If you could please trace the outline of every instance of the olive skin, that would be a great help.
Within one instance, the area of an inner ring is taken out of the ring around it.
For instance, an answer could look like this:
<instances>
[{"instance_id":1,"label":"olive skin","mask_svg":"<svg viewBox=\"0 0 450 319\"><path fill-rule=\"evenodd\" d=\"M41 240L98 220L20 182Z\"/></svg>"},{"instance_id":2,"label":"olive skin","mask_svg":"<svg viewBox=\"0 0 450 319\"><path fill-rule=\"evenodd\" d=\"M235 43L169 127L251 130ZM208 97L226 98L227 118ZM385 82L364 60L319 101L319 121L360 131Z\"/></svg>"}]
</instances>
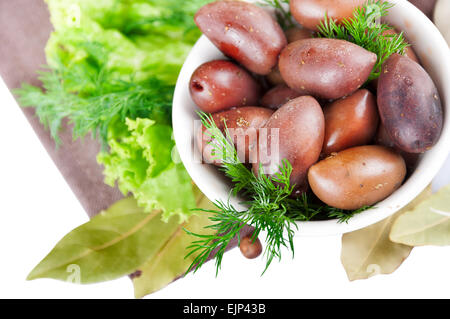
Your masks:
<instances>
[{"instance_id":1,"label":"olive skin","mask_svg":"<svg viewBox=\"0 0 450 319\"><path fill-rule=\"evenodd\" d=\"M288 86L297 91L304 91L313 96L326 99L337 99L350 94L354 92L362 86L368 78L377 60L377 55L347 41L334 39L316 38L302 40L291 43L283 50L280 56L279 67L282 76Z\"/></svg>"},{"instance_id":2,"label":"olive skin","mask_svg":"<svg viewBox=\"0 0 450 319\"><path fill-rule=\"evenodd\" d=\"M275 87L270 90L262 97L261 101L261 105L268 108L276 110L288 102L302 95L302 94L294 90L283 84L282 84Z\"/></svg>"},{"instance_id":3,"label":"olive skin","mask_svg":"<svg viewBox=\"0 0 450 319\"><path fill-rule=\"evenodd\" d=\"M388 134L384 126L380 123L375 139L375 144L380 145L395 149L403 158L406 164L408 173L412 173L415 169L420 158L420 154L414 153L408 153L401 150L397 148L392 140Z\"/></svg>"},{"instance_id":4,"label":"olive skin","mask_svg":"<svg viewBox=\"0 0 450 319\"><path fill-rule=\"evenodd\" d=\"M285 84L285 82L281 75L280 71L277 65L275 67L266 77L267 81L274 86L282 84Z\"/></svg>"},{"instance_id":5,"label":"olive skin","mask_svg":"<svg viewBox=\"0 0 450 319\"><path fill-rule=\"evenodd\" d=\"M369 144L377 131L379 119L375 96L369 90L363 89L357 91L349 97L342 99L336 101L324 108L325 122L325 137L322 153L328 155L334 152L339 152L348 148L361 145Z\"/></svg>"},{"instance_id":6,"label":"olive skin","mask_svg":"<svg viewBox=\"0 0 450 319\"><path fill-rule=\"evenodd\" d=\"M391 138L390 137L382 123L380 123L380 124L377 131L375 139L375 143L378 145L384 146L390 148L396 148L395 144Z\"/></svg>"},{"instance_id":7,"label":"olive skin","mask_svg":"<svg viewBox=\"0 0 450 319\"><path fill-rule=\"evenodd\" d=\"M234 59L250 71L260 75L268 75L277 63L280 52L287 44L286 36L277 21L267 12L263 9L257 6L246 2L238 1L216 1L202 7L195 15L195 22L200 29L211 41L215 45L227 56Z\"/></svg>"},{"instance_id":8,"label":"olive skin","mask_svg":"<svg viewBox=\"0 0 450 319\"><path fill-rule=\"evenodd\" d=\"M193 100L202 111L209 113L214 113L235 107L258 104L260 97L261 88L258 82L243 68L230 61L224 60L214 60L201 65L192 75L189 86L191 96Z\"/></svg>"},{"instance_id":9,"label":"olive skin","mask_svg":"<svg viewBox=\"0 0 450 319\"><path fill-rule=\"evenodd\" d=\"M250 161L250 155L249 148L257 139L257 130L267 122L274 112L273 110L260 107L247 106L249 107L245 107L235 108L225 111L213 114L212 116L215 123L224 135L225 133L225 124L236 144L239 141L245 141L245 144L237 145L238 155L242 162L247 163ZM196 145L202 156L203 161L207 163L212 163L216 165L221 165L222 161L214 158L212 151L215 147L210 143L214 143L209 135L205 132L206 128L202 125L198 129L196 136ZM256 158L256 153L251 157Z\"/></svg>"},{"instance_id":10,"label":"olive skin","mask_svg":"<svg viewBox=\"0 0 450 319\"><path fill-rule=\"evenodd\" d=\"M258 237L253 243L252 237L251 235L245 237L241 239L239 247L242 254L245 258L250 259L254 259L261 255L262 251L262 245Z\"/></svg>"},{"instance_id":11,"label":"olive skin","mask_svg":"<svg viewBox=\"0 0 450 319\"><path fill-rule=\"evenodd\" d=\"M268 121L262 128L259 135L259 155L258 160L253 166L254 173L258 173L259 166L261 165L264 173L269 176L272 176L278 172L283 160L289 161L293 169L290 180L291 184L303 188L306 181L306 173L310 166L317 162L321 151L324 137L325 123L322 109L318 102L311 96L301 96L287 103L275 112ZM271 150L277 153L272 155ZM276 145L278 145L278 153L277 150Z\"/></svg>"},{"instance_id":12,"label":"olive skin","mask_svg":"<svg viewBox=\"0 0 450 319\"><path fill-rule=\"evenodd\" d=\"M330 18L338 22L341 22L345 19L352 18L354 9L364 5L368 0L290 0L290 6L291 12L295 20L305 27L312 30L316 30L320 22L324 20L325 14Z\"/></svg>"},{"instance_id":13,"label":"olive skin","mask_svg":"<svg viewBox=\"0 0 450 319\"><path fill-rule=\"evenodd\" d=\"M433 81L426 71L417 63L408 58L398 54L392 54L383 65L379 79L378 85L377 96L378 108L382 122L387 132L397 147L403 151L410 153L421 153L426 151L436 144L439 139L442 130L443 122L443 113L442 106L438 91Z\"/></svg>"},{"instance_id":14,"label":"olive skin","mask_svg":"<svg viewBox=\"0 0 450 319\"><path fill-rule=\"evenodd\" d=\"M292 43L293 42L304 39L312 38L313 34L313 32L309 30L302 28L301 28L294 27L287 30L286 30L285 34L287 38L288 43ZM266 77L266 78L272 85L277 86L275 85L285 84L278 67L278 64Z\"/></svg>"},{"instance_id":15,"label":"olive skin","mask_svg":"<svg viewBox=\"0 0 450 319\"><path fill-rule=\"evenodd\" d=\"M312 31L304 28L293 27L285 31L285 33L288 43L290 43L301 40L306 39L312 38L314 34Z\"/></svg>"},{"instance_id":16,"label":"olive skin","mask_svg":"<svg viewBox=\"0 0 450 319\"><path fill-rule=\"evenodd\" d=\"M405 162L401 156L393 150L382 146L372 145L368 146L360 146L348 149L327 158L323 160L311 167L308 173L308 180L313 193L322 201L328 205L339 209L348 210L355 210L367 206L373 205L389 196L400 187L406 175L406 167Z\"/></svg>"}]
</instances>

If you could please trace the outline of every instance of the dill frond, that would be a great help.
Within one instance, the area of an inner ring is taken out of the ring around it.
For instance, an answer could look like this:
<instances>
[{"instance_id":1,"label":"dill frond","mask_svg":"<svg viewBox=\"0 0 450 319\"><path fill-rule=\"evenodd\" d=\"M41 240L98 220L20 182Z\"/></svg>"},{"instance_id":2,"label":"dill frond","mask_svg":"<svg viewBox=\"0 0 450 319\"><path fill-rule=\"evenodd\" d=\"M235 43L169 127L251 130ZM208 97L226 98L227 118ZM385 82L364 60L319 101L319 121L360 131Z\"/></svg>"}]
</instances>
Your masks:
<instances>
[{"instance_id":1,"label":"dill frond","mask_svg":"<svg viewBox=\"0 0 450 319\"><path fill-rule=\"evenodd\" d=\"M294 256L294 236L298 228L296 221L309 221L315 219L337 219L341 222L347 221L355 215L367 209L366 207L354 212L343 211L314 201L314 199L305 194L298 198L291 198L295 185L290 185L290 176L292 172L292 166L287 160L283 160L278 172L270 177L264 174L261 166L258 175L251 171L241 163L225 124L225 136L216 125L211 115L199 111L202 122L206 129L205 133L211 138L216 158L222 160L221 170L232 180L234 185L230 195L240 193L249 199L243 203L248 209L240 212L229 202L215 201L216 210L197 209L196 212L205 212L214 214L210 218L213 224L207 227L216 231L212 235L200 235L184 230L189 234L198 238L188 248L189 252L187 256L197 254L186 273L192 270L196 272L210 257L214 256L216 265L216 276L220 269L224 254L232 239L236 237L240 243L240 232L246 224L254 227L253 238L257 237L262 232L266 233L264 256L266 263L263 275L274 259L281 260L283 247L288 249Z\"/></svg>"},{"instance_id":2,"label":"dill frond","mask_svg":"<svg viewBox=\"0 0 450 319\"><path fill-rule=\"evenodd\" d=\"M54 67L47 66L45 70L39 73L39 79L42 83L42 89L26 84L14 91L22 107L34 107L41 123L50 130L52 136L58 145L60 144L59 131L65 117L73 128L73 139L79 139L90 133L95 137L100 136L103 146L106 146L108 125L118 117L123 121L128 117L133 119L139 117L155 119L163 123L170 123L171 111L171 104L174 87L166 84L156 78L151 78L146 81L137 83L130 77L130 81L117 80L111 72L107 70L107 54L93 54L83 63L77 63L70 66L59 63Z\"/></svg>"},{"instance_id":3,"label":"dill frond","mask_svg":"<svg viewBox=\"0 0 450 319\"><path fill-rule=\"evenodd\" d=\"M382 64L394 53L404 54L404 49L409 46L405 41L402 33L394 35L384 35L384 32L393 28L385 24L376 21L387 15L389 10L394 5L381 0L370 0L363 7L359 7L354 11L353 18L345 19L340 25L326 15L324 21L322 21L318 27L318 37L345 40L356 44L377 55L377 61L368 80L370 81L379 77Z\"/></svg>"}]
</instances>

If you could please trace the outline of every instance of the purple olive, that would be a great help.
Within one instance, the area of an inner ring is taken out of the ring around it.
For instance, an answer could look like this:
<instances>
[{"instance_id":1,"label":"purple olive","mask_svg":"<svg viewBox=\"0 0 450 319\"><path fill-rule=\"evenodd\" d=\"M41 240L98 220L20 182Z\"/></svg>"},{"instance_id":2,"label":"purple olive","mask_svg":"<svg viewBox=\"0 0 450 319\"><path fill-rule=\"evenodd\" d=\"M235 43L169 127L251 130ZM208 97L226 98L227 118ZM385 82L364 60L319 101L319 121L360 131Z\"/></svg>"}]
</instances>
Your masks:
<instances>
[{"instance_id":1,"label":"purple olive","mask_svg":"<svg viewBox=\"0 0 450 319\"><path fill-rule=\"evenodd\" d=\"M282 29L274 18L267 12L263 9L255 5L241 1L216 1L202 7L197 13L195 17L195 22L204 34L227 56L237 61L252 72L262 75L267 75L276 66L280 52L287 45L287 41Z\"/></svg>"},{"instance_id":2,"label":"purple olive","mask_svg":"<svg viewBox=\"0 0 450 319\"><path fill-rule=\"evenodd\" d=\"M295 90L300 91L307 92L315 97L327 99L337 99L351 94L361 87L365 83L372 71L377 60L377 56L361 47L347 41L332 39L317 38L297 41L290 44L282 51L279 63L279 68L282 76L288 86Z\"/></svg>"},{"instance_id":3,"label":"purple olive","mask_svg":"<svg viewBox=\"0 0 450 319\"><path fill-rule=\"evenodd\" d=\"M278 109L285 104L290 101L302 95L302 94L294 90L283 84L282 84L273 88L266 93L263 97L261 101L262 106L273 109Z\"/></svg>"},{"instance_id":4,"label":"purple olive","mask_svg":"<svg viewBox=\"0 0 450 319\"><path fill-rule=\"evenodd\" d=\"M410 59L399 54L392 54L382 67L381 74L379 78L377 99L380 116L383 124L387 132L397 147L402 150L409 153L421 153L428 150L436 144L439 139L442 130L443 122L443 111L439 93L433 81L426 71L417 63Z\"/></svg>"}]
</instances>

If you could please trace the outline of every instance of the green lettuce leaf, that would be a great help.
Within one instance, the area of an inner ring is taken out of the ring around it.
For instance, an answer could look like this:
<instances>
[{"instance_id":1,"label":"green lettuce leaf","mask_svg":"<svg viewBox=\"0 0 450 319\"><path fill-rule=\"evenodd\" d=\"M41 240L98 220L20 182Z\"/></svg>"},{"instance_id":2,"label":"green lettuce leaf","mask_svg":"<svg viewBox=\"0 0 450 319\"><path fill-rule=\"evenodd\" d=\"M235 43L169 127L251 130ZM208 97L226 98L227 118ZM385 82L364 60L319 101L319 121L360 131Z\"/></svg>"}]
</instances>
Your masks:
<instances>
[{"instance_id":1,"label":"green lettuce leaf","mask_svg":"<svg viewBox=\"0 0 450 319\"><path fill-rule=\"evenodd\" d=\"M184 222L191 214L191 209L196 207L194 195L192 191L192 184L190 178L182 164L177 164L172 161L172 152L175 146L172 136L172 128L168 125L161 125L150 119L143 119L139 118L135 120L127 119L124 125L120 120L110 125L108 137L109 152L103 152L98 155L98 162L104 165L105 182L113 187L117 181L119 188L124 195L132 193L140 205L147 211L158 209L163 211L162 219L166 221L172 216L177 214L180 218L180 222Z\"/></svg>"},{"instance_id":2,"label":"green lettuce leaf","mask_svg":"<svg viewBox=\"0 0 450 319\"><path fill-rule=\"evenodd\" d=\"M196 28L192 17L198 8L209 1L205 0L182 1L174 0L157 1L147 0L47 0L51 16L51 20L55 30L52 34L46 49L48 64L53 65L61 59L65 64L76 63L86 58L89 54L81 44L87 42L98 43L109 53L108 70L113 70L117 78L127 79L132 73L136 81L145 80L151 76L155 76L169 84L175 84L180 69L188 52L200 35L200 31Z\"/></svg>"},{"instance_id":3,"label":"green lettuce leaf","mask_svg":"<svg viewBox=\"0 0 450 319\"><path fill-rule=\"evenodd\" d=\"M195 207L189 177L183 166L172 161L171 154L174 147L171 124L171 109L174 86L180 69L188 53L200 34L193 20L194 12L211 0L180 1L176 0L46 0L54 29L46 46L47 70L40 75L44 90L28 85L17 91L21 105L25 107L34 107L42 124L49 128L54 139L59 142L58 134L64 119L68 119L75 140L89 133L100 137L103 144L103 151L97 160L105 166L105 181L111 185L117 184L124 194L132 193L145 210L162 209L164 221L173 215L179 215L182 221L191 214L189 209Z\"/></svg>"}]
</instances>

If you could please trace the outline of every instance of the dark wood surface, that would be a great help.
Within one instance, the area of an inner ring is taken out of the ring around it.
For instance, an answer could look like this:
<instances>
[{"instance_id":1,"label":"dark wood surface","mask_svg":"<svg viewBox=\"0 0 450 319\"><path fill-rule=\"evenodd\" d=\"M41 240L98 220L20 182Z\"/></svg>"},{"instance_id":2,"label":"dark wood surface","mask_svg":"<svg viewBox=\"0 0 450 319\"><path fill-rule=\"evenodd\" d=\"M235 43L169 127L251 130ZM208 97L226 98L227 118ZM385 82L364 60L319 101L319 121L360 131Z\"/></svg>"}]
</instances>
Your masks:
<instances>
[{"instance_id":1,"label":"dark wood surface","mask_svg":"<svg viewBox=\"0 0 450 319\"><path fill-rule=\"evenodd\" d=\"M8 87L12 89L20 87L22 83L39 84L35 72L46 63L44 49L52 29L46 4L41 0L0 0L0 74ZM23 110L31 125L54 162L89 216L93 216L100 211L107 208L123 196L117 188L112 188L105 184L101 166L96 163L96 156L100 149L99 143L88 136L82 141L73 142L70 130L63 129L60 135L62 140L61 146L57 149L55 144L48 131L39 122L35 116L32 107Z\"/></svg>"}]
</instances>

